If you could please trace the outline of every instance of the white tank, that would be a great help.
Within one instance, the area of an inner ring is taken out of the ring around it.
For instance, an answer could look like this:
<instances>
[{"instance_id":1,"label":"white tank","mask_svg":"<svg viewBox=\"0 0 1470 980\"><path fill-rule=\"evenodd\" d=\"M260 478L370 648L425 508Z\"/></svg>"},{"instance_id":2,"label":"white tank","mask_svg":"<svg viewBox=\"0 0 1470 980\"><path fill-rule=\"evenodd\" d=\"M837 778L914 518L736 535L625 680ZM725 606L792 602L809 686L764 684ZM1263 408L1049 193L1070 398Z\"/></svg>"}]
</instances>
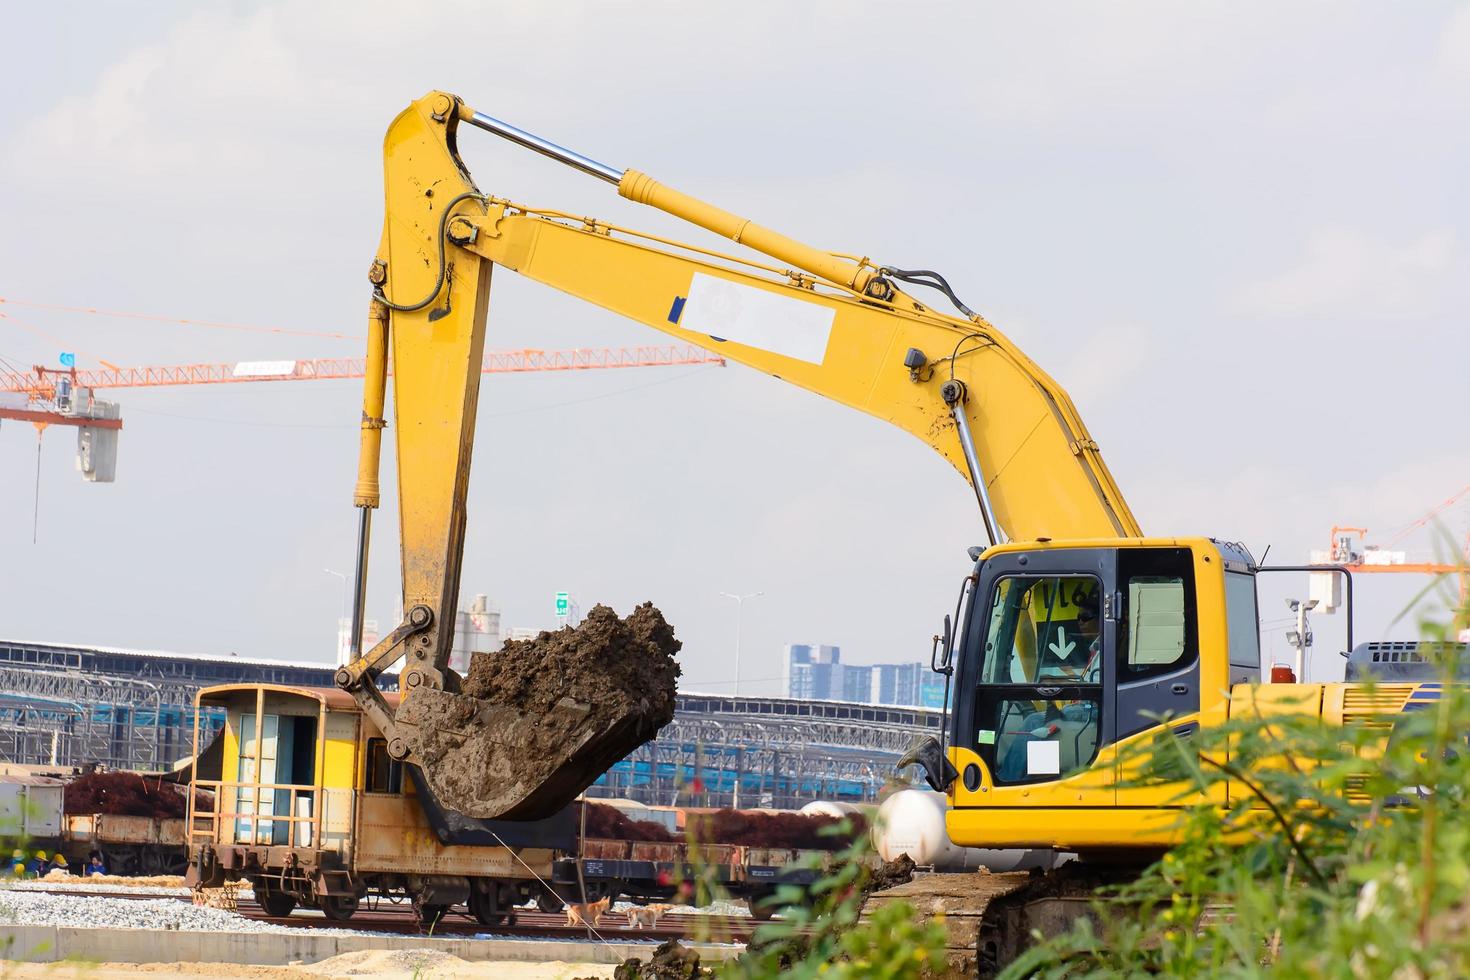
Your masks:
<instances>
[{"instance_id":1,"label":"white tank","mask_svg":"<svg viewBox=\"0 0 1470 980\"><path fill-rule=\"evenodd\" d=\"M820 800L807 803L800 809L799 813L806 815L822 816L843 818L860 814L860 808L852 804L842 802L824 801Z\"/></svg>"},{"instance_id":2,"label":"white tank","mask_svg":"<svg viewBox=\"0 0 1470 980\"><path fill-rule=\"evenodd\" d=\"M906 789L894 793L881 804L871 829L872 842L879 856L886 861L894 860L905 853L920 867L932 867L937 871L964 871L983 867L996 872L1033 867L1051 867L1057 860L1053 851L966 848L954 844L948 837L945 824L946 795L928 790Z\"/></svg>"}]
</instances>

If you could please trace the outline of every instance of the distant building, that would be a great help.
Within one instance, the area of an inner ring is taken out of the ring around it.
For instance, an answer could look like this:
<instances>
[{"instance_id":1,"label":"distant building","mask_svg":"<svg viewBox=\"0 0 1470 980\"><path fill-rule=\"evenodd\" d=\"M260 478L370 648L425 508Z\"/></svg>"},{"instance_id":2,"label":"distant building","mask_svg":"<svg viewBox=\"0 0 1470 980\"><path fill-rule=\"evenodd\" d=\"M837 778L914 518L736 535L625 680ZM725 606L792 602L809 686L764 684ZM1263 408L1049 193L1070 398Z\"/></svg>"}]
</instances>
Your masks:
<instances>
[{"instance_id":1,"label":"distant building","mask_svg":"<svg viewBox=\"0 0 1470 980\"><path fill-rule=\"evenodd\" d=\"M840 647L809 644L789 644L786 648L783 679L786 696L798 699L829 700L941 709L944 701L944 679L930 670L928 664L919 662L866 665L843 664L840 660Z\"/></svg>"},{"instance_id":2,"label":"distant building","mask_svg":"<svg viewBox=\"0 0 1470 980\"><path fill-rule=\"evenodd\" d=\"M468 610L459 610L457 614L455 641L451 654L450 666L463 676L468 673L471 655L475 653L488 653L499 649L502 644L499 610L492 605L485 594L477 594Z\"/></svg>"},{"instance_id":3,"label":"distant building","mask_svg":"<svg viewBox=\"0 0 1470 980\"><path fill-rule=\"evenodd\" d=\"M841 679L840 696L833 699L851 702L871 702L872 698L871 691L873 672L870 668L840 665L840 675Z\"/></svg>"},{"instance_id":4,"label":"distant building","mask_svg":"<svg viewBox=\"0 0 1470 980\"><path fill-rule=\"evenodd\" d=\"M457 612L454 644L451 651L450 666L462 675L467 672L471 653L497 651L502 643L499 611L490 603L485 595L480 594L475 596L468 610L462 609ZM350 649L351 619L338 620L337 651L337 665L342 666L353 660ZM378 620L364 619L361 654L373 649L381 637ZM402 621L401 608L396 621Z\"/></svg>"},{"instance_id":5,"label":"distant building","mask_svg":"<svg viewBox=\"0 0 1470 980\"><path fill-rule=\"evenodd\" d=\"M786 648L784 679L788 696L795 698L821 700L841 700L842 682L842 666L840 662L840 648L828 645L790 644Z\"/></svg>"},{"instance_id":6,"label":"distant building","mask_svg":"<svg viewBox=\"0 0 1470 980\"><path fill-rule=\"evenodd\" d=\"M352 619L340 618L338 622L336 664L343 667L354 659L350 647ZM380 638L378 620L365 619L361 638L362 648L358 653L364 653L373 648Z\"/></svg>"}]
</instances>

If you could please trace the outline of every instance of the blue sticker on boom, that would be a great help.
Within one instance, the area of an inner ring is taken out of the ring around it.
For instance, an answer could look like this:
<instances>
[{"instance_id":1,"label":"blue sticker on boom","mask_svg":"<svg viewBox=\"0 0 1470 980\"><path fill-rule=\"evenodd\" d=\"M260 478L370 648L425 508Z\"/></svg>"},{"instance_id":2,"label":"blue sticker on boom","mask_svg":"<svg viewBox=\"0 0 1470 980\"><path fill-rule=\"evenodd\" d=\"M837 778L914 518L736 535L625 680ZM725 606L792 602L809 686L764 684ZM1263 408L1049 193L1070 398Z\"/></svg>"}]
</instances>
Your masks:
<instances>
[{"instance_id":1,"label":"blue sticker on boom","mask_svg":"<svg viewBox=\"0 0 1470 980\"><path fill-rule=\"evenodd\" d=\"M673 324L678 324L686 301L686 297L676 296L673 301L667 320Z\"/></svg>"}]
</instances>

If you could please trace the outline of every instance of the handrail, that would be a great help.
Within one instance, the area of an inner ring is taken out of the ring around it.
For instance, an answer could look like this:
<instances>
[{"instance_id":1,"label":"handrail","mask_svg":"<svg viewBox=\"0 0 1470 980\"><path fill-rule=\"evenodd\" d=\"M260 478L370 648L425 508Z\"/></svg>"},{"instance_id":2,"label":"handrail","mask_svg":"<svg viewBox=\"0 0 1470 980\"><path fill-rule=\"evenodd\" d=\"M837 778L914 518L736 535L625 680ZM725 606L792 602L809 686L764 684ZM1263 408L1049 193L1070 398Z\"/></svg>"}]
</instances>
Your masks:
<instances>
[{"instance_id":1,"label":"handrail","mask_svg":"<svg viewBox=\"0 0 1470 980\"><path fill-rule=\"evenodd\" d=\"M196 787L215 788L217 808L207 813L193 812L188 832L189 838L206 838L211 841L218 841L222 822L237 828L243 823L247 824L246 832L250 843L257 843L262 823L273 825L279 823L287 827L288 847L317 846L321 840L325 806L313 805L309 816L297 816L297 800L304 798L315 801L319 790L325 796L331 788L299 784L232 782L217 780L195 780ZM286 813L275 813L276 792L289 793ZM298 825L310 826L309 844L299 843ZM242 804L240 790L249 791L251 799L243 802L250 810L234 809ZM263 793L269 791L272 795L270 800L263 799ZM270 812L261 812L261 806L271 806ZM230 836L237 839L240 835L236 829Z\"/></svg>"}]
</instances>

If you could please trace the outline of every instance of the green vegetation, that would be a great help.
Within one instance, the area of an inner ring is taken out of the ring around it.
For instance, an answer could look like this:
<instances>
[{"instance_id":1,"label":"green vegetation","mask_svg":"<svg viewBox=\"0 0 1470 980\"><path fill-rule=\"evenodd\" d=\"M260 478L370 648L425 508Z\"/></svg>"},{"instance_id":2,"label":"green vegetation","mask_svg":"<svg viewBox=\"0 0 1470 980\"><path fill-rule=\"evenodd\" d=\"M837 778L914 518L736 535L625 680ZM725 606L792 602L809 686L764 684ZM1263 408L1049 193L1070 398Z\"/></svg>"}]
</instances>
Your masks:
<instances>
[{"instance_id":1,"label":"green vegetation","mask_svg":"<svg viewBox=\"0 0 1470 980\"><path fill-rule=\"evenodd\" d=\"M782 917L757 929L746 954L724 966L719 975L730 980L782 977L845 980L852 978L883 978L897 980L920 977L931 967L944 965L945 936L942 921L921 921L908 903L891 903L873 912L868 920L858 922L869 878L871 845L862 833L844 850L833 853L822 878L807 889L783 885L766 902L782 911ZM847 821L821 831L839 836L852 833Z\"/></svg>"},{"instance_id":2,"label":"green vegetation","mask_svg":"<svg viewBox=\"0 0 1470 980\"><path fill-rule=\"evenodd\" d=\"M1134 882L1098 902L1096 919L1034 948L1002 974L1007 977L1217 976L1392 977L1470 977L1470 690L1454 683L1461 656L1452 641L1470 622L1470 610L1460 607L1448 617L1421 623L1424 651L1439 666L1443 687L1419 690L1407 711L1341 727L1311 718L1244 718L1184 740L1167 737L1147 747L1146 780L1178 783L1182 792L1228 793L1229 806L1201 805L1185 812L1186 839Z\"/></svg>"}]
</instances>

